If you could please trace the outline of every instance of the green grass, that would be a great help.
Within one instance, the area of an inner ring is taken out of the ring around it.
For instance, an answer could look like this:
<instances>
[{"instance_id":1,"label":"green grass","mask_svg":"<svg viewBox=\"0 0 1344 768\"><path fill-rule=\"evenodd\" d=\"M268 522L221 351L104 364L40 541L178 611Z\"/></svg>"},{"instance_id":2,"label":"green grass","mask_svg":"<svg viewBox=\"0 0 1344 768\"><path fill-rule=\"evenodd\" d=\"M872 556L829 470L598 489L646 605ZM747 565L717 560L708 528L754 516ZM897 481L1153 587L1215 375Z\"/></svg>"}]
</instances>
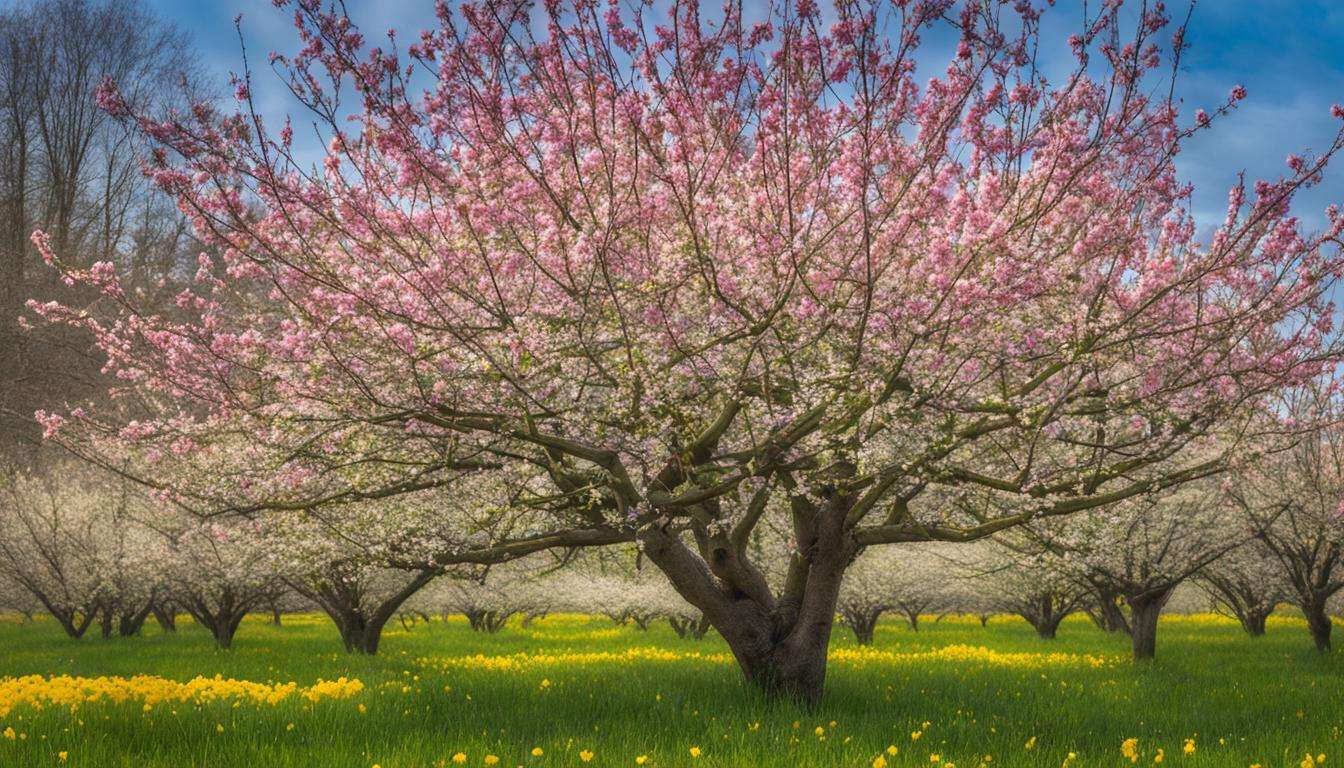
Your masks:
<instances>
[{"instance_id":1,"label":"green grass","mask_svg":"<svg viewBox=\"0 0 1344 768\"><path fill-rule=\"evenodd\" d=\"M433 766L463 751L469 766L483 766L486 754L498 755L501 766L573 766L591 749L591 766L634 766L638 755L648 755L645 766L867 766L890 744L900 749L890 766L945 766L974 768L991 755L988 766L1060 766L1073 751L1073 766L1126 766L1120 743L1136 736L1143 766L1162 748L1165 766L1299 766L1307 751L1344 765L1344 652L1318 657L1299 621L1277 619L1264 639L1250 639L1227 620L1163 619L1156 663L1136 667L1127 660L1126 638L1105 635L1082 619L1065 622L1056 641L1039 641L1020 620L997 617L986 629L971 621L924 622L917 634L892 621L880 627L873 658L856 657L848 632L837 632L825 700L816 712L761 701L742 685L718 638L680 640L662 624L645 633L600 619L561 616L484 637L453 621L388 632L378 658L347 656L330 625L317 616L291 617L278 629L251 617L240 630L233 651L215 651L204 631L186 623L175 637L150 628L140 638L66 640L50 620L24 625L0 620L0 676L65 674L83 676L150 674L181 681L200 676L309 684L320 678L355 677L367 687L351 699L310 702L294 695L277 704L223 702L162 704L145 713L141 701L87 703L78 707L17 705L0 718L0 732L12 726L16 738L0 738L0 766L60 765L110 767ZM650 648L672 651L674 658L577 659L571 654ZM953 646L985 647L1005 656L953 651L919 656ZM532 654L511 664L466 658ZM1187 738L1195 738L1194 754L1181 752Z\"/></svg>"}]
</instances>

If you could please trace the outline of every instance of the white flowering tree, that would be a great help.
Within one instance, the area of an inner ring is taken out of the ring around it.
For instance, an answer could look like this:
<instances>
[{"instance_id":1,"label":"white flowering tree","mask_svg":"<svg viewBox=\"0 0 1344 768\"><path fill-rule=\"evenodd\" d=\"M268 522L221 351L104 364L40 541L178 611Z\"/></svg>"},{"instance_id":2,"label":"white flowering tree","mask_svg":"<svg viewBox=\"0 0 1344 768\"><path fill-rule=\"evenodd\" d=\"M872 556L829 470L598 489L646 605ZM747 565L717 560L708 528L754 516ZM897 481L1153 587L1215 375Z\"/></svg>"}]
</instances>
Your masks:
<instances>
[{"instance_id":1,"label":"white flowering tree","mask_svg":"<svg viewBox=\"0 0 1344 768\"><path fill-rule=\"evenodd\" d=\"M1260 542L1277 563L1292 602L1303 612L1314 644L1319 651L1330 651L1332 628L1328 607L1332 599L1344 589L1344 409L1334 388L1301 388L1288 393L1276 415L1289 427L1300 421L1318 426L1304 434L1292 433L1271 450L1241 462L1229 486L1234 500L1260 533Z\"/></svg>"},{"instance_id":2,"label":"white flowering tree","mask_svg":"<svg viewBox=\"0 0 1344 768\"><path fill-rule=\"evenodd\" d=\"M1057 564L1053 566L1101 594L1120 596L1128 610L1128 626L1135 660L1151 659L1155 655L1158 618L1178 585L1254 536L1255 530L1242 519L1230 513L1219 486L1206 480L1163 493L1146 494L1054 524L1040 524L1031 529Z\"/></svg>"},{"instance_id":3,"label":"white flowering tree","mask_svg":"<svg viewBox=\"0 0 1344 768\"><path fill-rule=\"evenodd\" d=\"M1267 620L1278 604L1290 598L1293 593L1285 576L1283 565L1270 548L1257 539L1237 547L1206 566L1195 575L1194 581L1216 605L1237 619L1244 630L1252 637L1264 636Z\"/></svg>"},{"instance_id":4,"label":"white flowering tree","mask_svg":"<svg viewBox=\"0 0 1344 768\"><path fill-rule=\"evenodd\" d=\"M883 614L890 612L900 613L913 631L919 631L920 616L958 608L958 562L950 557L951 551L946 545L926 544L909 544L896 547L876 549L862 554L847 573L839 596L838 611L841 622L854 633L856 641L862 645L871 644L878 621Z\"/></svg>"},{"instance_id":5,"label":"white flowering tree","mask_svg":"<svg viewBox=\"0 0 1344 768\"><path fill-rule=\"evenodd\" d=\"M158 536L138 523L133 513L142 500L129 485L70 460L53 459L26 469L11 468L0 476L0 570L9 583L23 590L59 623L69 636L79 639L100 616L103 635L136 633L160 591Z\"/></svg>"},{"instance_id":6,"label":"white flowering tree","mask_svg":"<svg viewBox=\"0 0 1344 768\"><path fill-rule=\"evenodd\" d=\"M1042 639L1055 639L1060 623L1069 615L1082 609L1090 594L1089 588L1053 554L1038 542L1028 537L1015 536L995 541L976 549L974 558L968 559L961 553L957 553L965 571L972 575L972 582L988 606L995 611L1019 616L1028 622Z\"/></svg>"},{"instance_id":7,"label":"white flowering tree","mask_svg":"<svg viewBox=\"0 0 1344 768\"><path fill-rule=\"evenodd\" d=\"M245 521L217 521L199 522L189 519L180 522L178 528L170 533L163 565L175 603L211 634L220 649L231 648L235 633L246 614L260 608L277 596L284 586L264 537L256 524Z\"/></svg>"},{"instance_id":8,"label":"white flowering tree","mask_svg":"<svg viewBox=\"0 0 1344 768\"><path fill-rule=\"evenodd\" d=\"M448 544L449 535L440 528L444 519L438 508L453 501L439 493L425 492L349 505L317 508L298 515L274 518L264 533L276 570L290 588L326 613L336 626L346 651L367 654L376 654L385 625L402 610L403 605L442 571L432 560L434 554Z\"/></svg>"}]
</instances>

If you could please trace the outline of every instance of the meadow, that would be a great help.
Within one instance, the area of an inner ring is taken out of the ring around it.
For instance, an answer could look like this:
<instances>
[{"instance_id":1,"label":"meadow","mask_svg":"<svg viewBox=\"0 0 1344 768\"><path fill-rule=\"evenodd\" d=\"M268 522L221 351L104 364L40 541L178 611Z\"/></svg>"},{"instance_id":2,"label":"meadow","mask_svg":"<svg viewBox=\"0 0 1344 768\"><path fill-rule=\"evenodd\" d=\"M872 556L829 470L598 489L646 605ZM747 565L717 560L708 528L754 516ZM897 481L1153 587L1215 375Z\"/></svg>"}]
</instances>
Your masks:
<instances>
[{"instance_id":1,"label":"meadow","mask_svg":"<svg viewBox=\"0 0 1344 768\"><path fill-rule=\"evenodd\" d=\"M846 632L836 634L825 700L816 711L764 703L741 684L723 645L712 635L700 641L678 639L664 624L643 631L584 616L558 615L483 636L454 618L390 629L379 657L348 656L323 617L287 616L279 627L250 616L231 651L216 651L205 632L185 621L175 636L147 627L142 638L68 641L50 620L0 622L0 766L266 767L591 766L1004 766L1305 766L1344 762L1344 659L1314 652L1298 619L1275 616L1265 638L1251 639L1229 620L1214 616L1164 617L1157 661L1135 667L1123 636L1106 635L1078 616L1066 621L1055 641L1040 641L1021 620L996 616L985 629L968 616L925 621L917 633L894 621L881 624L873 647L857 647Z\"/></svg>"}]
</instances>

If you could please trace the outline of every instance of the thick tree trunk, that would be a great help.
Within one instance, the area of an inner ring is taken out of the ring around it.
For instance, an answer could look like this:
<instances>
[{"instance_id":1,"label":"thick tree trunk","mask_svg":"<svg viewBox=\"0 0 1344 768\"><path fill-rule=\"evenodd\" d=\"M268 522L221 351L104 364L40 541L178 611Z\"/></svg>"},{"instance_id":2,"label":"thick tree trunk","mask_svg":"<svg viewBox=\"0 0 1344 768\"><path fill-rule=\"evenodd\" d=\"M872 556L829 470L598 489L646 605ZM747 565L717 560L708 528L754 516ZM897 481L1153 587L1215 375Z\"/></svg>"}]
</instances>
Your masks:
<instances>
[{"instance_id":1,"label":"thick tree trunk","mask_svg":"<svg viewBox=\"0 0 1344 768\"><path fill-rule=\"evenodd\" d=\"M1251 611L1243 614L1240 618L1240 622L1243 628L1250 637L1261 637L1265 635L1267 619L1270 612L1266 611Z\"/></svg>"},{"instance_id":2,"label":"thick tree trunk","mask_svg":"<svg viewBox=\"0 0 1344 768\"><path fill-rule=\"evenodd\" d=\"M118 619L118 634L123 637L131 637L139 634L150 612L150 607L146 605L139 610L132 613L121 613Z\"/></svg>"},{"instance_id":3,"label":"thick tree trunk","mask_svg":"<svg viewBox=\"0 0 1344 768\"><path fill-rule=\"evenodd\" d=\"M337 625L342 641L347 652L369 655L375 655L378 650L384 623L366 621L362 616L350 616L343 620L338 620Z\"/></svg>"},{"instance_id":4,"label":"thick tree trunk","mask_svg":"<svg viewBox=\"0 0 1344 768\"><path fill-rule=\"evenodd\" d=\"M1323 602L1311 603L1303 606L1303 610L1306 617L1308 629L1318 652L1325 653L1331 650L1332 621L1328 615Z\"/></svg>"},{"instance_id":5,"label":"thick tree trunk","mask_svg":"<svg viewBox=\"0 0 1344 768\"><path fill-rule=\"evenodd\" d=\"M1058 627L1063 617L1053 617L1032 622L1036 632L1039 638L1044 639L1051 640L1056 638Z\"/></svg>"},{"instance_id":6,"label":"thick tree trunk","mask_svg":"<svg viewBox=\"0 0 1344 768\"><path fill-rule=\"evenodd\" d=\"M1131 610L1130 625L1134 660L1152 660L1155 656L1157 627L1160 613L1174 590L1174 586L1126 598Z\"/></svg>"}]
</instances>

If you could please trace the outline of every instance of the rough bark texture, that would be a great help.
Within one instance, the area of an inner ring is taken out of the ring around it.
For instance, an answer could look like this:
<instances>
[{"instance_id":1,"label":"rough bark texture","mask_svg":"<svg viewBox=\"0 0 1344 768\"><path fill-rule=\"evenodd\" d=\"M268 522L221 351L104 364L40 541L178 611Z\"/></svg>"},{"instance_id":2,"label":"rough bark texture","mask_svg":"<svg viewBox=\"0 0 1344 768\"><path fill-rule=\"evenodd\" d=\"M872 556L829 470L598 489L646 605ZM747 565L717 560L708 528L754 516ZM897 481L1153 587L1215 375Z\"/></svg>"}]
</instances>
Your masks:
<instances>
[{"instance_id":1,"label":"rough bark texture","mask_svg":"<svg viewBox=\"0 0 1344 768\"><path fill-rule=\"evenodd\" d=\"M1131 610L1130 622L1133 653L1134 660L1149 660L1155 658L1157 628L1160 613L1176 587L1172 586L1127 597L1127 602Z\"/></svg>"},{"instance_id":2,"label":"rough bark texture","mask_svg":"<svg viewBox=\"0 0 1344 768\"><path fill-rule=\"evenodd\" d=\"M1317 650L1322 653L1328 652L1332 649L1331 638L1333 624L1323 603L1303 605L1303 609L1307 622L1308 629Z\"/></svg>"},{"instance_id":3,"label":"rough bark texture","mask_svg":"<svg viewBox=\"0 0 1344 768\"><path fill-rule=\"evenodd\" d=\"M851 500L837 493L818 506L801 499L791 499L798 548L791 561L780 596L776 598L761 573L745 559L745 542L734 541L727 534L695 530L697 554L679 536L654 528L642 532L640 539L645 555L667 576L676 590L702 612L727 643L747 681L770 697L789 698L811 707L819 702L824 688L827 651L837 609L843 574L859 551L844 527Z\"/></svg>"}]
</instances>

